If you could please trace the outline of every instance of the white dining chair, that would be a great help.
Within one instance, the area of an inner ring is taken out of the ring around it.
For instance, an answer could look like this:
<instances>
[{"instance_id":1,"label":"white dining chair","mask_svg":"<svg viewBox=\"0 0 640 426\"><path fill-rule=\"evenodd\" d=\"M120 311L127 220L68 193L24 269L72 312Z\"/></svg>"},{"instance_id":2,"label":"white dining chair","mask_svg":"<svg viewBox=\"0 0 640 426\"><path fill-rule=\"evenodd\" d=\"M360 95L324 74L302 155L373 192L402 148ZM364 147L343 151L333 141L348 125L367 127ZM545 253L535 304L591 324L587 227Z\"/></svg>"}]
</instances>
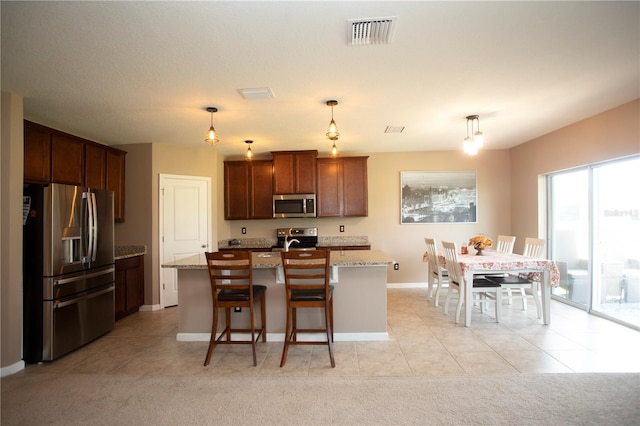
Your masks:
<instances>
[{"instance_id":1,"label":"white dining chair","mask_svg":"<svg viewBox=\"0 0 640 426\"><path fill-rule=\"evenodd\" d=\"M483 278L474 278L472 283L466 283L465 277L461 269L457 254L458 251L455 243L451 242L443 242L443 250L449 275L449 285L446 299L444 312L448 315L448 310L449 302L453 294L452 290L456 290L458 294L458 300L456 308L456 313L455 322L459 323L461 309L464 302L465 285L472 285L472 294L479 294L481 298L473 301L480 304L481 312L484 312L483 307L487 305L491 297L495 300L495 314L496 322L500 322L501 316L501 296L502 292L500 284L491 281Z\"/></svg>"},{"instance_id":2,"label":"white dining chair","mask_svg":"<svg viewBox=\"0 0 640 426\"><path fill-rule=\"evenodd\" d=\"M427 247L428 275L428 298L430 299L434 298L434 306L439 307L439 298L441 289L446 285L448 286L448 271L439 264L436 240L432 238L423 238ZM435 297L434 294L434 286L435 288Z\"/></svg>"},{"instance_id":3,"label":"white dining chair","mask_svg":"<svg viewBox=\"0 0 640 426\"><path fill-rule=\"evenodd\" d=\"M527 300L528 296L525 290L530 289L531 294L536 304L538 318L541 318L542 312L539 290L540 285L539 281L531 280L525 275L507 275L502 277L496 276L486 277L490 280L499 284L507 291L508 297L508 304L512 304L512 297L517 297L522 299L522 307L523 311L527 311ZM544 245L544 240L542 239L528 237L525 240L525 246L523 252L524 256L537 258L541 257ZM520 295L514 296L510 290L519 290Z\"/></svg>"},{"instance_id":4,"label":"white dining chair","mask_svg":"<svg viewBox=\"0 0 640 426\"><path fill-rule=\"evenodd\" d=\"M495 250L500 252L507 253L512 253L513 251L516 238L515 236L498 235L496 243Z\"/></svg>"}]
</instances>

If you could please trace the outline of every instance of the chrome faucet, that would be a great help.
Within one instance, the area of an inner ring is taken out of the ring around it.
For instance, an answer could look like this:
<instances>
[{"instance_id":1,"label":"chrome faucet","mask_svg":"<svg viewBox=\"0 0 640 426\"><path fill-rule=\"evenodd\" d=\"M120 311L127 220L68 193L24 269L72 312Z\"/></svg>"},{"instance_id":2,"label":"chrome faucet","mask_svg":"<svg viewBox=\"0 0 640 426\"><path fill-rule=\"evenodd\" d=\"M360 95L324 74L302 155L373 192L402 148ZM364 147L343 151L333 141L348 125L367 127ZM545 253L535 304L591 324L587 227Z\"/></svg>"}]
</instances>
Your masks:
<instances>
[{"instance_id":1,"label":"chrome faucet","mask_svg":"<svg viewBox=\"0 0 640 426\"><path fill-rule=\"evenodd\" d=\"M289 248L293 242L300 244L300 241L296 239L289 239L291 236L292 228L289 228L287 235L285 238L284 245L284 251L287 252L289 251Z\"/></svg>"}]
</instances>

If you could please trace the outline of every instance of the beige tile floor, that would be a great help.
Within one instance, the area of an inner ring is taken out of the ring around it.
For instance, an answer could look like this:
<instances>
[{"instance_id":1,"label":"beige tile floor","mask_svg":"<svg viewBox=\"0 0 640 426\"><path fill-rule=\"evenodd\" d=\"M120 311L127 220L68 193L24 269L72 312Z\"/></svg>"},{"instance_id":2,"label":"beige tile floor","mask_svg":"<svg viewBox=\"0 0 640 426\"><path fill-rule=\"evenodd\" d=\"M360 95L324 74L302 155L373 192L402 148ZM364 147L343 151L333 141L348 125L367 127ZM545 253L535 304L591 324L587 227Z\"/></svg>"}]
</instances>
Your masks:
<instances>
[{"instance_id":1,"label":"beige tile floor","mask_svg":"<svg viewBox=\"0 0 640 426\"><path fill-rule=\"evenodd\" d=\"M27 366L27 372L67 372L92 374L103 373L114 375L316 375L388 376L486 374L566 373L579 372L640 372L640 332L616 324L554 301L551 306L552 324L545 327L536 317L535 307L531 304L528 311L522 311L520 301L514 301L514 305L504 305L502 322L498 325L489 314L482 314L474 306L471 328L454 324L453 314L444 315L442 304L436 309L423 288L389 288L388 293L388 329L390 340L383 342L335 342L336 369L330 368L327 350L325 346L298 346L290 349L286 366L279 368L282 342L259 343L257 367L253 367L250 345L219 346L215 351L210 366L202 367L207 347L207 342L176 342L178 307L152 312L140 312L118 321L113 332L54 362Z\"/></svg>"}]
</instances>

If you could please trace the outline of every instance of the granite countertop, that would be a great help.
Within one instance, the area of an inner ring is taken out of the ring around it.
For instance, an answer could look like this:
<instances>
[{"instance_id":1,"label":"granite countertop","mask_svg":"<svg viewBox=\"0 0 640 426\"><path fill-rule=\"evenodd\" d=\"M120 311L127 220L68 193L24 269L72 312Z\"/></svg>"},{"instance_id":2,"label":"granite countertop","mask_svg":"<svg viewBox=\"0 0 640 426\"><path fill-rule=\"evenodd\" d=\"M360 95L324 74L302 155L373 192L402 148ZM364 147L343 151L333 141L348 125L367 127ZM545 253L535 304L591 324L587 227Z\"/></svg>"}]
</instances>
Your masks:
<instances>
[{"instance_id":1,"label":"granite countertop","mask_svg":"<svg viewBox=\"0 0 640 426\"><path fill-rule=\"evenodd\" d=\"M127 245L123 246L114 246L114 260L121 260L127 258L138 256L146 254L146 246L142 245Z\"/></svg>"},{"instance_id":2,"label":"granite countertop","mask_svg":"<svg viewBox=\"0 0 640 426\"><path fill-rule=\"evenodd\" d=\"M239 238L234 240L240 241L240 244L230 244L231 239L222 240L218 241L218 249L268 249L277 244L277 238ZM370 245L367 236L333 236L322 237L318 237L318 247L330 247L351 246L355 247L360 246L369 247Z\"/></svg>"},{"instance_id":3,"label":"granite countertop","mask_svg":"<svg viewBox=\"0 0 640 426\"><path fill-rule=\"evenodd\" d=\"M367 250L363 251L355 250L354 251L334 252L331 253L331 266L345 267L372 266L385 266L395 263L394 259L383 252L378 250ZM252 253L252 266L256 269L267 269L281 267L281 258L279 252L266 252L262 253ZM161 265L164 268L189 269L207 269L206 259L203 253Z\"/></svg>"}]
</instances>

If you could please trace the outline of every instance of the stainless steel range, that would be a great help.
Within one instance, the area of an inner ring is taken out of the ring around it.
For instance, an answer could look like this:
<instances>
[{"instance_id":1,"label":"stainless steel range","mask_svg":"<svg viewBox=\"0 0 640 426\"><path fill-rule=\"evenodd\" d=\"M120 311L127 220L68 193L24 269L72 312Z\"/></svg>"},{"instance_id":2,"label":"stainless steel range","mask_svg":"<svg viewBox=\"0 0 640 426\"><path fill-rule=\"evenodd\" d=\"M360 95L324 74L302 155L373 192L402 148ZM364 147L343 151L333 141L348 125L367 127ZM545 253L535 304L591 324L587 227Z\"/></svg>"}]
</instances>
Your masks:
<instances>
[{"instance_id":1,"label":"stainless steel range","mask_svg":"<svg viewBox=\"0 0 640 426\"><path fill-rule=\"evenodd\" d=\"M287 245L289 250L315 250L318 243L318 232L317 227L308 227L304 228L279 228L276 230L277 244L272 247L272 251L277 251L284 250Z\"/></svg>"}]
</instances>

